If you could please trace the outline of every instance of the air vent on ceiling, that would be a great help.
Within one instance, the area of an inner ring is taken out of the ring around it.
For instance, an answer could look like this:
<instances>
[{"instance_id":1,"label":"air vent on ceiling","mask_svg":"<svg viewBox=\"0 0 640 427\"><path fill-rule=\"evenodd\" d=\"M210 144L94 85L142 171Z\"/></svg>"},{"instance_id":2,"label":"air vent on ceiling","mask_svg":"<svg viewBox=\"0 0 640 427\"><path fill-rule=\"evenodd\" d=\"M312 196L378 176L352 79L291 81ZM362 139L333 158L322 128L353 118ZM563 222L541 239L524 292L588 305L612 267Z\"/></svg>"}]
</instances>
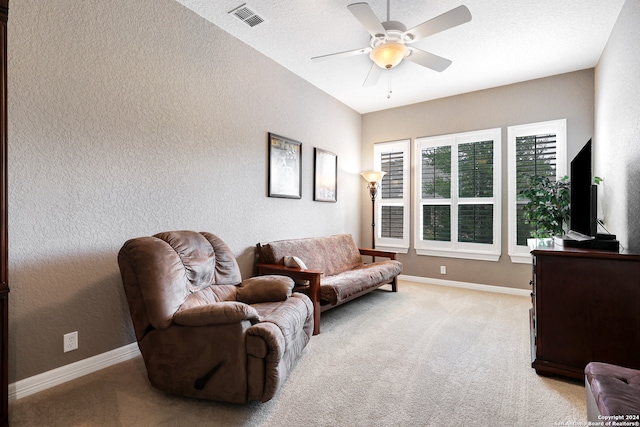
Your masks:
<instances>
[{"instance_id":1,"label":"air vent on ceiling","mask_svg":"<svg viewBox=\"0 0 640 427\"><path fill-rule=\"evenodd\" d=\"M244 4L228 12L240 20L245 23L251 27L254 27L261 23L265 20L245 4Z\"/></svg>"}]
</instances>

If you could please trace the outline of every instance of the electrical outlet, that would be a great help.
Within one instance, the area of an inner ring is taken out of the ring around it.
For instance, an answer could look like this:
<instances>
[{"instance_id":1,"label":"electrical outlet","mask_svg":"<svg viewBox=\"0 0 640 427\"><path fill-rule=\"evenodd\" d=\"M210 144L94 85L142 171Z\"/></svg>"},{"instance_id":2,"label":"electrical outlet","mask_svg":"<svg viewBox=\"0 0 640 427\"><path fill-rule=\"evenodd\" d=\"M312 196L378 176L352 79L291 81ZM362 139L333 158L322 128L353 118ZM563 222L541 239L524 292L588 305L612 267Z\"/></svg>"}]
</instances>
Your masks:
<instances>
[{"instance_id":1,"label":"electrical outlet","mask_svg":"<svg viewBox=\"0 0 640 427\"><path fill-rule=\"evenodd\" d=\"M79 332L75 331L74 332L66 334L64 334L63 339L63 350L65 353L74 350L78 349L78 333Z\"/></svg>"},{"instance_id":2,"label":"electrical outlet","mask_svg":"<svg viewBox=\"0 0 640 427\"><path fill-rule=\"evenodd\" d=\"M446 266L440 266L440 273L444 275L445 273L446 275Z\"/></svg>"}]
</instances>

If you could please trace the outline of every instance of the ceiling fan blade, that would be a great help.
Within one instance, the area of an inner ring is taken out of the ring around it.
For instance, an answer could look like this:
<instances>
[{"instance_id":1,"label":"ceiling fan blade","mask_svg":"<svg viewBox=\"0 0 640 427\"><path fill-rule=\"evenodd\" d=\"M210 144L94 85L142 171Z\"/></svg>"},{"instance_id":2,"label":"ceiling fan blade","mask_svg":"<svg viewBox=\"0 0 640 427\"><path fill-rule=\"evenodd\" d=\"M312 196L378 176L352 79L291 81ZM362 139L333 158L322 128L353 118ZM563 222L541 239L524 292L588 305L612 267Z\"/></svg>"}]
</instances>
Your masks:
<instances>
[{"instance_id":1,"label":"ceiling fan blade","mask_svg":"<svg viewBox=\"0 0 640 427\"><path fill-rule=\"evenodd\" d=\"M413 62L417 64L434 70L438 72L442 72L451 65L452 61L448 59L414 48L409 48L411 54L405 57L406 60Z\"/></svg>"},{"instance_id":2,"label":"ceiling fan blade","mask_svg":"<svg viewBox=\"0 0 640 427\"><path fill-rule=\"evenodd\" d=\"M381 37L387 35L386 30L369 5L369 4L363 2L361 3L355 3L347 6L350 11L360 22L365 28L374 38Z\"/></svg>"},{"instance_id":3,"label":"ceiling fan blade","mask_svg":"<svg viewBox=\"0 0 640 427\"><path fill-rule=\"evenodd\" d=\"M470 11L466 6L462 5L414 27L408 30L403 34L410 37L411 42L416 41L440 32L462 24L468 22L472 19Z\"/></svg>"},{"instance_id":4,"label":"ceiling fan blade","mask_svg":"<svg viewBox=\"0 0 640 427\"><path fill-rule=\"evenodd\" d=\"M372 49L371 47L367 47L363 48L354 50L346 51L330 54L318 56L311 58L312 61L320 61L324 60L351 56L370 53Z\"/></svg>"},{"instance_id":5,"label":"ceiling fan blade","mask_svg":"<svg viewBox=\"0 0 640 427\"><path fill-rule=\"evenodd\" d=\"M376 85L383 70L374 63L373 63L371 68L363 84L364 87L374 86Z\"/></svg>"}]
</instances>

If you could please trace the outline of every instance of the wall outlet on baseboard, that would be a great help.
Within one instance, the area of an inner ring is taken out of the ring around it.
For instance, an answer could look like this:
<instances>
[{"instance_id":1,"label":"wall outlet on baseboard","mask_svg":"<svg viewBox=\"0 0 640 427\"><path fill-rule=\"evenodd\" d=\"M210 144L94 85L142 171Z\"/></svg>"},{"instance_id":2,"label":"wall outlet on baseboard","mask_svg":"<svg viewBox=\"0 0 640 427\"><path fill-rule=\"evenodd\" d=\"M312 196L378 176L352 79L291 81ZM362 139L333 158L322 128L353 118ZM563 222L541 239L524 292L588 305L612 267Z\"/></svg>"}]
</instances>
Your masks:
<instances>
[{"instance_id":1,"label":"wall outlet on baseboard","mask_svg":"<svg viewBox=\"0 0 640 427\"><path fill-rule=\"evenodd\" d=\"M440 273L444 275L446 274L446 266L440 266Z\"/></svg>"},{"instance_id":2,"label":"wall outlet on baseboard","mask_svg":"<svg viewBox=\"0 0 640 427\"><path fill-rule=\"evenodd\" d=\"M78 333L79 332L75 331L74 332L66 334L64 334L63 339L63 350L65 353L74 350L78 349Z\"/></svg>"}]
</instances>

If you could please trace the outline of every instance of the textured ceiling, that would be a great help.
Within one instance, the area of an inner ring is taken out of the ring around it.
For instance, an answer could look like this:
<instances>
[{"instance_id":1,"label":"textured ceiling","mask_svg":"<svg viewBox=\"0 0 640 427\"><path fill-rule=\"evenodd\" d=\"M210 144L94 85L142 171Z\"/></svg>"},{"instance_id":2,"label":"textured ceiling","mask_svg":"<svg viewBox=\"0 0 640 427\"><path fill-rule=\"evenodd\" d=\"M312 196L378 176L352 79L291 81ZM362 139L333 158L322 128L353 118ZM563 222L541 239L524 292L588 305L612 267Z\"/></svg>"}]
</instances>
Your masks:
<instances>
[{"instance_id":1,"label":"textured ceiling","mask_svg":"<svg viewBox=\"0 0 640 427\"><path fill-rule=\"evenodd\" d=\"M400 21L410 28L463 4L468 7L472 15L471 21L414 43L413 46L452 60L452 65L440 74L405 60L394 69L384 71L376 86L362 87L371 65L368 55L351 56L320 62L310 61L312 57L369 46L369 34L346 7L358 0L249 0L245 4L265 20L252 28L227 12L243 4L245 0L177 0L177 1L360 113L365 113L592 67L596 65L625 0L520 0L516 1L494 0L391 0L390 20ZM370 0L369 4L380 20L385 22L387 15L387 0Z\"/></svg>"}]
</instances>

